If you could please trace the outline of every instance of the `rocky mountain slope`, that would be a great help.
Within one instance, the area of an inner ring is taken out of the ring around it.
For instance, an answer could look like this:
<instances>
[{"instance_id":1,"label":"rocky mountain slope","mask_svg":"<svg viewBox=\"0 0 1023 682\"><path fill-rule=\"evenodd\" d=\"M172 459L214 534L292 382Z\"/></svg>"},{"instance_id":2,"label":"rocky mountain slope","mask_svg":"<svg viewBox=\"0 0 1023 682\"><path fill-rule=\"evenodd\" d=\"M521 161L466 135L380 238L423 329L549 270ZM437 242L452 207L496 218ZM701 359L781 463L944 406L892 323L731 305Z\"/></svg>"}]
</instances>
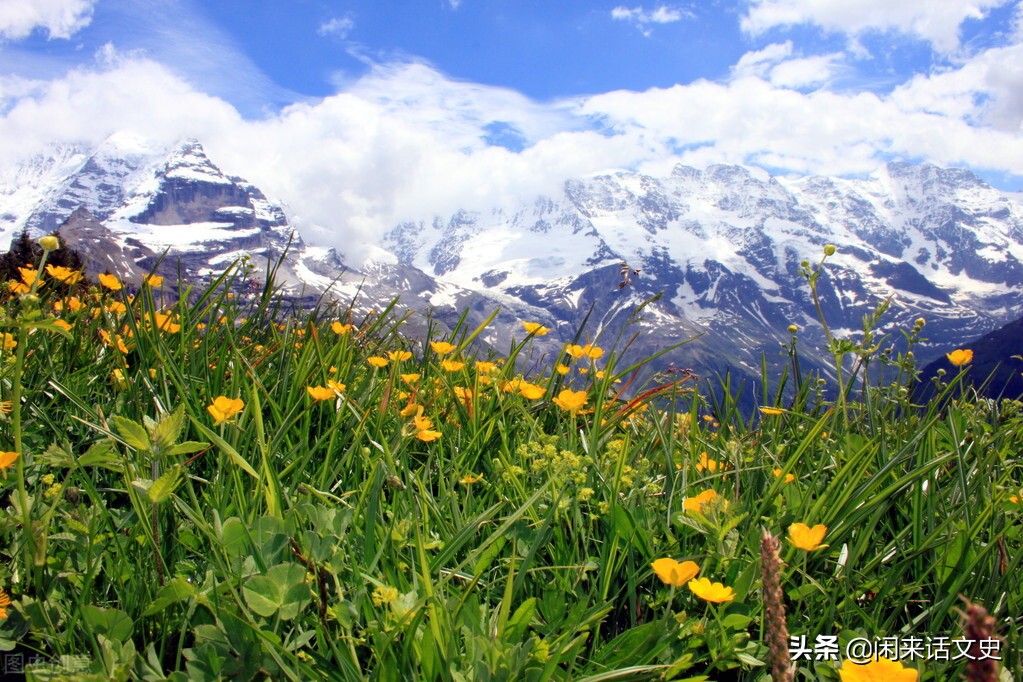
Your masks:
<instances>
[{"instance_id":1,"label":"rocky mountain slope","mask_svg":"<svg viewBox=\"0 0 1023 682\"><path fill-rule=\"evenodd\" d=\"M24 227L37 234L61 226L66 238L89 255L89 267L136 282L164 256L163 273L176 277L178 263L190 281L212 277L240 256L248 255L256 267L255 279L289 247L277 278L287 294L310 305L328 288L343 302L357 296L363 308L380 307L397 295L408 308L430 312L450 326L464 309L472 326L500 306L502 312L482 339L499 349L523 334L519 321L533 319L555 330L537 343L537 353L554 353L583 327L580 338L623 349L626 362L694 338L660 360L658 367L692 367L704 375L728 372L758 376L762 353L773 366L786 360L777 345L790 341L789 325L798 325L803 358L824 367L823 336L800 262L818 263L826 243L838 246L818 284L823 309L835 336L855 338L865 316L889 296L893 302L882 329L896 336L920 315L927 320L925 355L979 336L1023 314L1023 204L1018 197L995 190L967 171L893 162L868 179L809 178L783 179L740 166L716 165L703 170L679 166L665 178L626 172L568 181L557 196L538 197L517 207L426 218L383 229L376 258L353 269L332 249L307 245L293 231L281 206L248 182L223 174L194 139L167 150L126 135L116 135L95 149L61 148L16 169L0 170L0 239L7 239Z\"/></svg>"}]
</instances>

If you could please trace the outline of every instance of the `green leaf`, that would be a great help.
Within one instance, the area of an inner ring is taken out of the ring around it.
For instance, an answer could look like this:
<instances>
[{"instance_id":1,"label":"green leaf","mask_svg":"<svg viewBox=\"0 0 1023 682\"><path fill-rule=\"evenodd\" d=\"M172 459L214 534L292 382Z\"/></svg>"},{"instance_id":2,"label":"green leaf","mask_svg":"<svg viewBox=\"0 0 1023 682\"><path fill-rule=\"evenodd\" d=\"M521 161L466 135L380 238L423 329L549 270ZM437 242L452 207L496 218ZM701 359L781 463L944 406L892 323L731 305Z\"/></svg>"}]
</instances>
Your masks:
<instances>
[{"instance_id":1,"label":"green leaf","mask_svg":"<svg viewBox=\"0 0 1023 682\"><path fill-rule=\"evenodd\" d=\"M147 492L148 499L155 504L159 504L167 500L173 493L181 483L183 479L182 471L180 466L174 466L162 474L157 480L152 483Z\"/></svg>"},{"instance_id":2,"label":"green leaf","mask_svg":"<svg viewBox=\"0 0 1023 682\"><path fill-rule=\"evenodd\" d=\"M78 459L78 465L83 467L94 466L105 468L119 473L122 469L119 458L110 439L106 439L95 443Z\"/></svg>"},{"instance_id":3,"label":"green leaf","mask_svg":"<svg viewBox=\"0 0 1023 682\"><path fill-rule=\"evenodd\" d=\"M114 415L109 420L122 441L130 447L140 450L147 451L151 451L152 446L145 428L138 423L120 416Z\"/></svg>"},{"instance_id":4,"label":"green leaf","mask_svg":"<svg viewBox=\"0 0 1023 682\"><path fill-rule=\"evenodd\" d=\"M145 616L152 616L165 610L168 606L188 600L194 597L196 593L196 587L183 578L174 578L165 585L146 609L144 613Z\"/></svg>"},{"instance_id":5,"label":"green leaf","mask_svg":"<svg viewBox=\"0 0 1023 682\"><path fill-rule=\"evenodd\" d=\"M91 635L103 635L112 641L122 642L128 640L133 634L133 625L132 621L125 612L115 608L106 608L93 605L84 605L81 612L83 619Z\"/></svg>"},{"instance_id":6,"label":"green leaf","mask_svg":"<svg viewBox=\"0 0 1023 682\"><path fill-rule=\"evenodd\" d=\"M151 431L151 435L155 451L162 452L174 445L180 436L184 423L185 416L184 405L182 404L171 413L163 415L159 421Z\"/></svg>"},{"instance_id":7,"label":"green leaf","mask_svg":"<svg viewBox=\"0 0 1023 682\"><path fill-rule=\"evenodd\" d=\"M66 443L59 444L53 443L43 452L35 456L35 462L45 467L56 468L73 468L75 464L75 459L70 449L70 445Z\"/></svg>"},{"instance_id":8,"label":"green leaf","mask_svg":"<svg viewBox=\"0 0 1023 682\"><path fill-rule=\"evenodd\" d=\"M247 605L260 616L269 617L279 612L280 619L287 620L295 618L309 601L311 594L305 580L306 572L304 567L295 563L283 563L271 567L264 576L253 576L248 579L243 587L243 592Z\"/></svg>"},{"instance_id":9,"label":"green leaf","mask_svg":"<svg viewBox=\"0 0 1023 682\"><path fill-rule=\"evenodd\" d=\"M261 481L260 477L253 467L229 444L217 434L204 425L193 417L189 416L195 426L204 436L208 438L222 451L227 455L232 462L256 480Z\"/></svg>"},{"instance_id":10,"label":"green leaf","mask_svg":"<svg viewBox=\"0 0 1023 682\"><path fill-rule=\"evenodd\" d=\"M190 441L186 441L182 443L174 445L166 450L164 453L167 457L192 454L206 450L210 448L210 444L206 442Z\"/></svg>"},{"instance_id":11,"label":"green leaf","mask_svg":"<svg viewBox=\"0 0 1023 682\"><path fill-rule=\"evenodd\" d=\"M524 638L528 627L532 621L537 609L537 600L534 596L523 602L508 621L505 630L505 641L514 643Z\"/></svg>"}]
</instances>

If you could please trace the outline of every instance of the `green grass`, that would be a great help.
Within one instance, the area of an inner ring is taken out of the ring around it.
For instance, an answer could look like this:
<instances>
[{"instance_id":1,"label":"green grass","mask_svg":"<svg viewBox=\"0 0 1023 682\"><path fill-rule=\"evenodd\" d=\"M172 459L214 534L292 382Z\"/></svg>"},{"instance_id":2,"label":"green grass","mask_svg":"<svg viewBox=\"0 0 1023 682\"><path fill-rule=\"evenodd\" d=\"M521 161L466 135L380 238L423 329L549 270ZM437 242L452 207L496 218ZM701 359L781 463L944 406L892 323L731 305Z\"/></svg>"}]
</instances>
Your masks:
<instances>
[{"instance_id":1,"label":"green grass","mask_svg":"<svg viewBox=\"0 0 1023 682\"><path fill-rule=\"evenodd\" d=\"M832 340L840 381L802 375L794 333L791 373L763 379L766 413L744 414L726 389L709 400L687 379L634 384L635 366L619 369L613 348L576 359L566 352L530 376L518 376L516 358L527 355L533 338L522 330L501 357L482 357L464 320L448 337L417 341L404 337L396 306L356 319L352 309L285 315L270 288L254 297L233 294L234 269L208 287L174 303L147 286L131 300L124 291L80 290L81 309L72 312L68 287L47 276L28 294L10 296L3 308L2 398L10 409L0 422L0 449L21 453L0 479L0 583L12 601L0 626L0 650L44 658L29 675L39 679L147 679L533 680L768 679L758 543L764 528L783 538L792 523L826 524L825 549L807 552L782 541L789 635L808 637L961 637L960 595L985 606L998 620L1005 668L1019 672L1021 521L1023 405L977 399L965 372L941 385L930 404L912 405L913 359L873 333L874 316L859 342ZM656 578L650 564L661 557L696 561L703 576L734 589L734 600L716 605ZM964 661L913 661L923 680L958 679ZM838 679L837 662L800 661L798 679ZM208 408L221 395L244 404L220 424ZM708 488L719 496L696 512L691 500ZM315 400L307 388L343 385L326 400ZM573 413L565 391L585 391L586 403ZM457 349L442 356L428 341L448 341ZM921 326L905 333L911 349Z\"/></svg>"}]
</instances>

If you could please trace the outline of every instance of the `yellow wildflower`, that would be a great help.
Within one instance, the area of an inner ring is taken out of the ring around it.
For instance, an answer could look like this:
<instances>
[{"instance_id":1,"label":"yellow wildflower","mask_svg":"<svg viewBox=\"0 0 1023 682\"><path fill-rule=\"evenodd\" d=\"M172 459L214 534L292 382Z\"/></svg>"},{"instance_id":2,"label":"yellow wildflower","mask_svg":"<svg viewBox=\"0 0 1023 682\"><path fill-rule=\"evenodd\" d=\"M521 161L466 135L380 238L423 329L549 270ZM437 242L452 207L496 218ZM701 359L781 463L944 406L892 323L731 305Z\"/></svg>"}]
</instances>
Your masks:
<instances>
[{"instance_id":1,"label":"yellow wildflower","mask_svg":"<svg viewBox=\"0 0 1023 682\"><path fill-rule=\"evenodd\" d=\"M538 323L532 322L522 322L523 327L527 333L537 336L543 336L549 333L551 330Z\"/></svg>"},{"instance_id":2,"label":"yellow wildflower","mask_svg":"<svg viewBox=\"0 0 1023 682\"><path fill-rule=\"evenodd\" d=\"M244 409L245 404L240 398L236 399L232 399L225 396L219 396L206 409L214 419L217 426L225 423L232 419Z\"/></svg>"},{"instance_id":3,"label":"yellow wildflower","mask_svg":"<svg viewBox=\"0 0 1023 682\"><path fill-rule=\"evenodd\" d=\"M381 606L389 604L397 600L399 596L399 592L396 588L389 586L377 586L372 593L372 600L375 606Z\"/></svg>"},{"instance_id":4,"label":"yellow wildflower","mask_svg":"<svg viewBox=\"0 0 1023 682\"><path fill-rule=\"evenodd\" d=\"M915 682L918 678L918 670L907 668L900 662L889 659L885 657L880 657L865 663L859 663L847 658L839 669L839 677L842 682Z\"/></svg>"},{"instance_id":5,"label":"yellow wildflower","mask_svg":"<svg viewBox=\"0 0 1023 682\"><path fill-rule=\"evenodd\" d=\"M0 620L6 620L8 617L8 609L11 603L10 598L2 588L0 588Z\"/></svg>"},{"instance_id":6,"label":"yellow wildflower","mask_svg":"<svg viewBox=\"0 0 1023 682\"><path fill-rule=\"evenodd\" d=\"M481 473L477 475L471 474L467 474L461 477L459 481L460 484L468 486L479 482L484 479L484 474Z\"/></svg>"},{"instance_id":7,"label":"yellow wildflower","mask_svg":"<svg viewBox=\"0 0 1023 682\"><path fill-rule=\"evenodd\" d=\"M730 587L728 587L719 582L711 582L709 578L699 578L688 582L689 589L698 597L706 601L716 603L721 603L733 600L735 596L734 590Z\"/></svg>"},{"instance_id":8,"label":"yellow wildflower","mask_svg":"<svg viewBox=\"0 0 1023 682\"><path fill-rule=\"evenodd\" d=\"M671 558L663 558L655 560L651 565L657 577L663 582L674 587L681 587L696 577L700 570L699 565L692 561L679 562Z\"/></svg>"},{"instance_id":9,"label":"yellow wildflower","mask_svg":"<svg viewBox=\"0 0 1023 682\"><path fill-rule=\"evenodd\" d=\"M180 324L174 322L171 316L158 312L154 314L154 321L157 328L162 331L173 334L180 331Z\"/></svg>"},{"instance_id":10,"label":"yellow wildflower","mask_svg":"<svg viewBox=\"0 0 1023 682\"><path fill-rule=\"evenodd\" d=\"M541 398L546 394L546 390L542 387L532 383L523 381L520 381L518 385L518 391L524 397L529 400L536 400Z\"/></svg>"},{"instance_id":11,"label":"yellow wildflower","mask_svg":"<svg viewBox=\"0 0 1023 682\"><path fill-rule=\"evenodd\" d=\"M430 346L437 355L446 355L454 352L458 347L446 341L441 341L439 342L430 342Z\"/></svg>"},{"instance_id":12,"label":"yellow wildflower","mask_svg":"<svg viewBox=\"0 0 1023 682\"><path fill-rule=\"evenodd\" d=\"M709 458L707 452L702 452L698 462L695 467L698 472L708 471L710 473L714 473L721 467L721 463L719 461Z\"/></svg>"},{"instance_id":13,"label":"yellow wildflower","mask_svg":"<svg viewBox=\"0 0 1023 682\"><path fill-rule=\"evenodd\" d=\"M497 368L496 363L484 361L476 361L475 366L477 370L480 374L488 374L494 372Z\"/></svg>"},{"instance_id":14,"label":"yellow wildflower","mask_svg":"<svg viewBox=\"0 0 1023 682\"><path fill-rule=\"evenodd\" d=\"M71 331L72 325L66 321L61 319L53 320L54 325L66 331Z\"/></svg>"},{"instance_id":15,"label":"yellow wildflower","mask_svg":"<svg viewBox=\"0 0 1023 682\"><path fill-rule=\"evenodd\" d=\"M116 367L111 374L111 380L115 388L119 390L126 390L128 387L128 382L122 369Z\"/></svg>"},{"instance_id":16,"label":"yellow wildflower","mask_svg":"<svg viewBox=\"0 0 1023 682\"><path fill-rule=\"evenodd\" d=\"M417 382L421 378L421 374L417 373L407 373L405 374L401 374L400 377L404 383L411 385Z\"/></svg>"},{"instance_id":17,"label":"yellow wildflower","mask_svg":"<svg viewBox=\"0 0 1023 682\"><path fill-rule=\"evenodd\" d=\"M960 367L972 362L973 358L973 351L969 349L958 349L946 354L947 359L953 366Z\"/></svg>"},{"instance_id":18,"label":"yellow wildflower","mask_svg":"<svg viewBox=\"0 0 1023 682\"><path fill-rule=\"evenodd\" d=\"M73 285L80 281L82 275L81 271L75 270L62 266L46 265L46 271L51 277L67 285Z\"/></svg>"},{"instance_id":19,"label":"yellow wildflower","mask_svg":"<svg viewBox=\"0 0 1023 682\"><path fill-rule=\"evenodd\" d=\"M371 356L367 358L367 362L374 367L379 368L386 367L388 363L388 359L378 356Z\"/></svg>"},{"instance_id":20,"label":"yellow wildflower","mask_svg":"<svg viewBox=\"0 0 1023 682\"><path fill-rule=\"evenodd\" d=\"M827 531L827 526L819 524L811 528L803 523L793 523L789 528L789 541L798 548L808 551L815 551L829 546L820 544L824 537Z\"/></svg>"},{"instance_id":21,"label":"yellow wildflower","mask_svg":"<svg viewBox=\"0 0 1023 682\"><path fill-rule=\"evenodd\" d=\"M441 361L441 366L445 371L452 372L460 371L464 368L465 364L464 362L449 360L446 359Z\"/></svg>"},{"instance_id":22,"label":"yellow wildflower","mask_svg":"<svg viewBox=\"0 0 1023 682\"><path fill-rule=\"evenodd\" d=\"M783 482L787 484L793 482L796 478L795 474L791 473L784 474ZM773 469L772 472L775 477L781 477L783 473L783 469Z\"/></svg>"},{"instance_id":23,"label":"yellow wildflower","mask_svg":"<svg viewBox=\"0 0 1023 682\"><path fill-rule=\"evenodd\" d=\"M18 267L23 282L28 288L37 280L39 273L33 266Z\"/></svg>"},{"instance_id":24,"label":"yellow wildflower","mask_svg":"<svg viewBox=\"0 0 1023 682\"><path fill-rule=\"evenodd\" d=\"M0 338L2 341L2 346L4 350L10 350L16 347L18 343L17 341L11 333L4 332Z\"/></svg>"},{"instance_id":25,"label":"yellow wildflower","mask_svg":"<svg viewBox=\"0 0 1023 682\"><path fill-rule=\"evenodd\" d=\"M11 452L0 452L0 470L5 470L11 467L15 462L19 458L20 454L16 452Z\"/></svg>"},{"instance_id":26,"label":"yellow wildflower","mask_svg":"<svg viewBox=\"0 0 1023 682\"><path fill-rule=\"evenodd\" d=\"M563 376L567 374L570 370L570 366L560 363L554 366L557 373Z\"/></svg>"},{"instance_id":27,"label":"yellow wildflower","mask_svg":"<svg viewBox=\"0 0 1023 682\"><path fill-rule=\"evenodd\" d=\"M551 401L563 410L569 412L574 415L585 405L588 399L586 390L574 391L570 389L564 389Z\"/></svg>"},{"instance_id":28,"label":"yellow wildflower","mask_svg":"<svg viewBox=\"0 0 1023 682\"><path fill-rule=\"evenodd\" d=\"M407 351L398 350L400 351L392 351L388 353L389 359L395 362L400 362L408 360L412 357L412 352Z\"/></svg>"},{"instance_id":29,"label":"yellow wildflower","mask_svg":"<svg viewBox=\"0 0 1023 682\"><path fill-rule=\"evenodd\" d=\"M334 380L328 380L327 383L329 388L335 392L340 394L344 392L347 386L343 383L338 382Z\"/></svg>"},{"instance_id":30,"label":"yellow wildflower","mask_svg":"<svg viewBox=\"0 0 1023 682\"><path fill-rule=\"evenodd\" d=\"M425 442L431 442L440 438L442 434L438 431L429 429L424 429L417 431L416 438Z\"/></svg>"},{"instance_id":31,"label":"yellow wildflower","mask_svg":"<svg viewBox=\"0 0 1023 682\"><path fill-rule=\"evenodd\" d=\"M331 328L334 333L338 335L343 335L347 334L354 328L354 324L344 324L339 321L335 321L331 323Z\"/></svg>"},{"instance_id":32,"label":"yellow wildflower","mask_svg":"<svg viewBox=\"0 0 1023 682\"><path fill-rule=\"evenodd\" d=\"M124 287L115 275L105 273L101 273L97 276L99 281L102 286L112 291L116 291L120 290Z\"/></svg>"},{"instance_id":33,"label":"yellow wildflower","mask_svg":"<svg viewBox=\"0 0 1023 682\"><path fill-rule=\"evenodd\" d=\"M695 496L688 496L683 502L683 507L684 511L704 512L704 507L720 499L722 504L727 502L718 495L717 491L711 488L703 491Z\"/></svg>"},{"instance_id":34,"label":"yellow wildflower","mask_svg":"<svg viewBox=\"0 0 1023 682\"><path fill-rule=\"evenodd\" d=\"M323 401L330 400L336 397L334 392L331 388L320 386L307 386L307 392L315 401Z\"/></svg>"},{"instance_id":35,"label":"yellow wildflower","mask_svg":"<svg viewBox=\"0 0 1023 682\"><path fill-rule=\"evenodd\" d=\"M144 277L143 282L144 285L154 288L158 288L161 287L165 279L164 277L155 274L151 274Z\"/></svg>"},{"instance_id":36,"label":"yellow wildflower","mask_svg":"<svg viewBox=\"0 0 1023 682\"><path fill-rule=\"evenodd\" d=\"M112 314L116 315L125 313L127 311L127 307L122 303L118 301L112 301L107 305L106 310Z\"/></svg>"}]
</instances>

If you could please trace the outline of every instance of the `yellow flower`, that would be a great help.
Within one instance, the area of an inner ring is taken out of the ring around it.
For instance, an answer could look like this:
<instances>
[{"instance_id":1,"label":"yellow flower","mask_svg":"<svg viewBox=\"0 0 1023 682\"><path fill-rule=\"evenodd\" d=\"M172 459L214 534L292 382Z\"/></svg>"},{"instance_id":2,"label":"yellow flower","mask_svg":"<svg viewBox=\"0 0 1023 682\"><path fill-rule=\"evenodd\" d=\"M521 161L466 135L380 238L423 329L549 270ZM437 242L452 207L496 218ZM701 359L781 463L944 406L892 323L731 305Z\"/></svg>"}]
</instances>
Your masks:
<instances>
[{"instance_id":1,"label":"yellow flower","mask_svg":"<svg viewBox=\"0 0 1023 682\"><path fill-rule=\"evenodd\" d=\"M467 474L461 477L459 481L460 484L468 486L480 482L484 478L484 474L481 473L477 475L471 474Z\"/></svg>"},{"instance_id":2,"label":"yellow flower","mask_svg":"<svg viewBox=\"0 0 1023 682\"><path fill-rule=\"evenodd\" d=\"M882 656L864 664L859 664L851 659L845 660L839 670L839 674L841 682L915 682L918 678L918 670L907 668L900 662L891 660Z\"/></svg>"},{"instance_id":3,"label":"yellow flower","mask_svg":"<svg viewBox=\"0 0 1023 682\"><path fill-rule=\"evenodd\" d=\"M408 351L402 351L392 351L388 353L389 359L395 362L401 362L409 359L412 357L412 353Z\"/></svg>"},{"instance_id":4,"label":"yellow flower","mask_svg":"<svg viewBox=\"0 0 1023 682\"><path fill-rule=\"evenodd\" d=\"M112 301L107 305L106 310L112 314L116 315L124 313L127 311L127 307L122 303L118 301Z\"/></svg>"},{"instance_id":5,"label":"yellow flower","mask_svg":"<svg viewBox=\"0 0 1023 682\"><path fill-rule=\"evenodd\" d=\"M331 323L331 328L334 333L338 335L342 335L347 334L353 329L354 325L350 324L343 324L339 321L335 321Z\"/></svg>"},{"instance_id":6,"label":"yellow flower","mask_svg":"<svg viewBox=\"0 0 1023 682\"><path fill-rule=\"evenodd\" d=\"M573 391L569 389L564 389L551 401L563 410L569 412L574 415L585 405L588 399L587 392L583 390L577 391Z\"/></svg>"},{"instance_id":7,"label":"yellow flower","mask_svg":"<svg viewBox=\"0 0 1023 682\"><path fill-rule=\"evenodd\" d=\"M0 470L5 470L11 467L15 462L19 458L20 454L16 452L0 452Z\"/></svg>"},{"instance_id":8,"label":"yellow flower","mask_svg":"<svg viewBox=\"0 0 1023 682\"><path fill-rule=\"evenodd\" d=\"M375 606L380 606L390 604L398 599L399 593L396 588L389 586L377 586L372 593L372 600Z\"/></svg>"},{"instance_id":9,"label":"yellow flower","mask_svg":"<svg viewBox=\"0 0 1023 682\"><path fill-rule=\"evenodd\" d=\"M567 375L570 370L570 366L560 363L555 366L555 370L562 376Z\"/></svg>"},{"instance_id":10,"label":"yellow flower","mask_svg":"<svg viewBox=\"0 0 1023 682\"><path fill-rule=\"evenodd\" d=\"M381 368L386 367L389 361L385 358L377 356L371 356L367 358L367 362L374 367Z\"/></svg>"},{"instance_id":11,"label":"yellow flower","mask_svg":"<svg viewBox=\"0 0 1023 682\"><path fill-rule=\"evenodd\" d=\"M72 325L66 321L61 319L53 320L54 325L66 331L71 331Z\"/></svg>"},{"instance_id":12,"label":"yellow flower","mask_svg":"<svg viewBox=\"0 0 1023 682\"><path fill-rule=\"evenodd\" d=\"M216 425L224 424L233 418L244 409L245 404L240 398L236 399L231 399L225 396L219 396L206 409L214 419Z\"/></svg>"},{"instance_id":13,"label":"yellow flower","mask_svg":"<svg viewBox=\"0 0 1023 682\"><path fill-rule=\"evenodd\" d=\"M430 342L431 347L437 355L445 355L449 354L457 349L457 346L445 341L441 341L439 342Z\"/></svg>"},{"instance_id":14,"label":"yellow flower","mask_svg":"<svg viewBox=\"0 0 1023 682\"><path fill-rule=\"evenodd\" d=\"M604 353L603 349L596 347L591 344L583 346L571 344L565 348L567 354L576 359L584 357L591 359L599 359Z\"/></svg>"},{"instance_id":15,"label":"yellow flower","mask_svg":"<svg viewBox=\"0 0 1023 682\"><path fill-rule=\"evenodd\" d=\"M721 603L733 600L735 598L735 594L732 588L726 586L719 582L712 583L708 578L699 578L688 582L689 589L698 597L708 602Z\"/></svg>"},{"instance_id":16,"label":"yellow flower","mask_svg":"<svg viewBox=\"0 0 1023 682\"><path fill-rule=\"evenodd\" d=\"M34 267L28 266L26 267L19 267L19 271L23 282L28 288L38 279L39 273Z\"/></svg>"},{"instance_id":17,"label":"yellow flower","mask_svg":"<svg viewBox=\"0 0 1023 682\"><path fill-rule=\"evenodd\" d=\"M793 473L788 473L784 475L783 482L787 484L795 481L796 477ZM773 469L772 472L775 477L781 477L783 473L783 469Z\"/></svg>"},{"instance_id":18,"label":"yellow flower","mask_svg":"<svg viewBox=\"0 0 1023 682\"><path fill-rule=\"evenodd\" d=\"M441 366L445 371L452 372L460 371L464 368L465 364L464 362L449 360L446 359L441 361Z\"/></svg>"},{"instance_id":19,"label":"yellow flower","mask_svg":"<svg viewBox=\"0 0 1023 682\"><path fill-rule=\"evenodd\" d=\"M549 333L550 329L545 327L538 323L532 322L522 322L523 327L527 333L537 336L543 336Z\"/></svg>"},{"instance_id":20,"label":"yellow flower","mask_svg":"<svg viewBox=\"0 0 1023 682\"><path fill-rule=\"evenodd\" d=\"M99 281L102 286L112 291L116 291L120 290L124 287L115 275L105 273L101 273L97 276Z\"/></svg>"},{"instance_id":21,"label":"yellow flower","mask_svg":"<svg viewBox=\"0 0 1023 682\"><path fill-rule=\"evenodd\" d=\"M662 558L652 562L652 567L657 577L666 584L676 587L681 587L696 577L700 570L699 565L692 561L679 562L671 558Z\"/></svg>"},{"instance_id":22,"label":"yellow flower","mask_svg":"<svg viewBox=\"0 0 1023 682\"><path fill-rule=\"evenodd\" d=\"M117 390L125 390L128 388L128 384L124 371L118 368L112 371L111 376L111 380Z\"/></svg>"},{"instance_id":23,"label":"yellow flower","mask_svg":"<svg viewBox=\"0 0 1023 682\"><path fill-rule=\"evenodd\" d=\"M4 350L10 350L16 347L18 343L12 334L4 332L0 338L2 341L2 346Z\"/></svg>"},{"instance_id":24,"label":"yellow flower","mask_svg":"<svg viewBox=\"0 0 1023 682\"><path fill-rule=\"evenodd\" d=\"M328 380L327 383L330 389L337 393L342 393L346 390L346 385L342 383L332 380Z\"/></svg>"},{"instance_id":25,"label":"yellow flower","mask_svg":"<svg viewBox=\"0 0 1023 682\"><path fill-rule=\"evenodd\" d=\"M161 313L156 312L154 315L154 323L159 330L172 334L180 331L180 324L174 322L171 316Z\"/></svg>"},{"instance_id":26,"label":"yellow flower","mask_svg":"<svg viewBox=\"0 0 1023 682\"><path fill-rule=\"evenodd\" d=\"M336 397L334 392L331 388L320 386L307 386L307 392L315 401L323 401L330 400Z\"/></svg>"},{"instance_id":27,"label":"yellow flower","mask_svg":"<svg viewBox=\"0 0 1023 682\"><path fill-rule=\"evenodd\" d=\"M442 434L438 431L427 429L423 429L416 432L416 438L422 441L427 442L431 442L436 440L440 438Z\"/></svg>"},{"instance_id":28,"label":"yellow flower","mask_svg":"<svg viewBox=\"0 0 1023 682\"><path fill-rule=\"evenodd\" d=\"M156 274L151 274L144 277L143 282L144 285L154 288L158 288L161 287L165 279L163 276L155 275Z\"/></svg>"},{"instance_id":29,"label":"yellow flower","mask_svg":"<svg viewBox=\"0 0 1023 682\"><path fill-rule=\"evenodd\" d=\"M8 617L8 609L10 605L10 598L2 588L0 588L0 620L6 620Z\"/></svg>"},{"instance_id":30,"label":"yellow flower","mask_svg":"<svg viewBox=\"0 0 1023 682\"><path fill-rule=\"evenodd\" d=\"M819 524L811 528L805 524L801 523L793 523L789 528L789 541L798 548L808 551L815 551L829 546L820 544L824 537L827 531L827 526Z\"/></svg>"},{"instance_id":31,"label":"yellow flower","mask_svg":"<svg viewBox=\"0 0 1023 682\"><path fill-rule=\"evenodd\" d=\"M488 374L494 372L497 368L496 363L484 361L476 361L475 366L478 372L482 374Z\"/></svg>"},{"instance_id":32,"label":"yellow flower","mask_svg":"<svg viewBox=\"0 0 1023 682\"><path fill-rule=\"evenodd\" d=\"M945 355L952 365L958 367L971 363L973 359L973 351L969 349L957 349Z\"/></svg>"},{"instance_id":33,"label":"yellow flower","mask_svg":"<svg viewBox=\"0 0 1023 682\"><path fill-rule=\"evenodd\" d=\"M401 374L400 376L403 382L410 385L416 383L421 377L421 375L417 373L408 373L406 374Z\"/></svg>"},{"instance_id":34,"label":"yellow flower","mask_svg":"<svg viewBox=\"0 0 1023 682\"><path fill-rule=\"evenodd\" d=\"M27 293L30 291L30 287L21 282L13 280L8 280L7 285L12 294L18 295Z\"/></svg>"},{"instance_id":35,"label":"yellow flower","mask_svg":"<svg viewBox=\"0 0 1023 682\"><path fill-rule=\"evenodd\" d=\"M697 472L701 472L705 470L713 474L721 465L719 461L709 458L707 452L702 452L696 467Z\"/></svg>"},{"instance_id":36,"label":"yellow flower","mask_svg":"<svg viewBox=\"0 0 1023 682\"><path fill-rule=\"evenodd\" d=\"M542 398L546 393L546 389L530 382L520 381L518 385L518 392L524 397L529 400L536 400Z\"/></svg>"},{"instance_id":37,"label":"yellow flower","mask_svg":"<svg viewBox=\"0 0 1023 682\"><path fill-rule=\"evenodd\" d=\"M775 416L783 414L784 410L778 408L770 407L760 407L759 410L764 415L771 416Z\"/></svg>"},{"instance_id":38,"label":"yellow flower","mask_svg":"<svg viewBox=\"0 0 1023 682\"><path fill-rule=\"evenodd\" d=\"M685 499L683 503L683 507L684 511L688 511L703 512L705 506L710 504L720 499L722 504L726 502L723 498L719 498L718 493L713 489L707 489L695 496L690 496Z\"/></svg>"},{"instance_id":39,"label":"yellow flower","mask_svg":"<svg viewBox=\"0 0 1023 682\"><path fill-rule=\"evenodd\" d=\"M50 276L67 285L74 285L81 279L82 275L81 271L75 270L62 266L46 265L46 271Z\"/></svg>"},{"instance_id":40,"label":"yellow flower","mask_svg":"<svg viewBox=\"0 0 1023 682\"><path fill-rule=\"evenodd\" d=\"M421 410L417 410L417 413L413 420L414 425L416 429L422 431L432 429L433 423L430 418L422 415Z\"/></svg>"}]
</instances>

